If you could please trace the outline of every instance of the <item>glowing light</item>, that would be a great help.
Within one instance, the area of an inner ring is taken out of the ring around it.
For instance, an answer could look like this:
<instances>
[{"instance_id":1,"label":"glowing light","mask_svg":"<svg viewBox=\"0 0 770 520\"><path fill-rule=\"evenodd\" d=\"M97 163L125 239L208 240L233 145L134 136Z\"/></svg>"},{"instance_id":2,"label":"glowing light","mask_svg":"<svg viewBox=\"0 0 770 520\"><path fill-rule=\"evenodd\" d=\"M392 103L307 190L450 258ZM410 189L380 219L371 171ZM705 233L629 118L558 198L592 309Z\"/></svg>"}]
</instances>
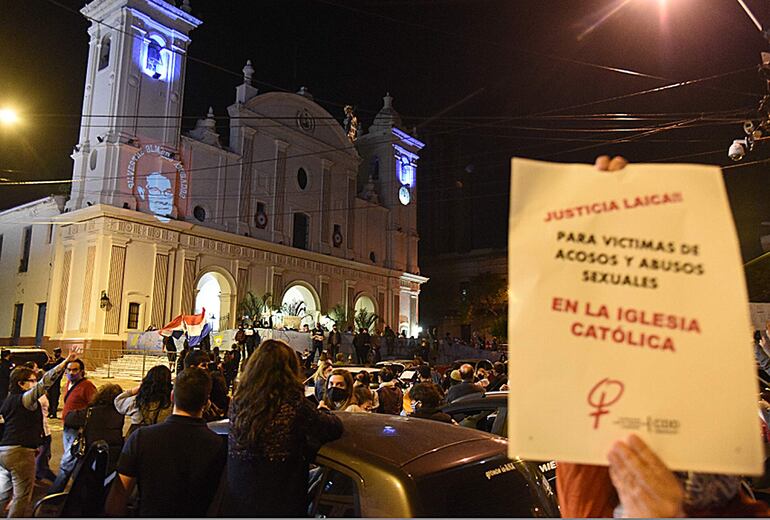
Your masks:
<instances>
[{"instance_id":1,"label":"glowing light","mask_svg":"<svg viewBox=\"0 0 770 520\"><path fill-rule=\"evenodd\" d=\"M754 24L760 32L764 31L761 24L756 17L743 0L738 0L738 2L744 11Z\"/></svg>"},{"instance_id":2,"label":"glowing light","mask_svg":"<svg viewBox=\"0 0 770 520\"><path fill-rule=\"evenodd\" d=\"M12 125L18 122L18 115L16 111L11 108L0 108L0 122L4 125Z\"/></svg>"},{"instance_id":3,"label":"glowing light","mask_svg":"<svg viewBox=\"0 0 770 520\"><path fill-rule=\"evenodd\" d=\"M588 35L594 31L602 25L609 19L617 13L624 7L633 0L618 0L616 4L608 9L596 22L591 25L578 35L577 40L580 41Z\"/></svg>"},{"instance_id":4,"label":"glowing light","mask_svg":"<svg viewBox=\"0 0 770 520\"><path fill-rule=\"evenodd\" d=\"M659 23L664 26L667 24L668 20L667 7L667 0L658 0L659 14Z\"/></svg>"},{"instance_id":5,"label":"glowing light","mask_svg":"<svg viewBox=\"0 0 770 520\"><path fill-rule=\"evenodd\" d=\"M156 35L152 35L142 44L141 59L141 65L143 73L152 78L157 80L166 81L170 79L170 66L171 54L169 50L165 48L166 44L162 38Z\"/></svg>"}]
</instances>

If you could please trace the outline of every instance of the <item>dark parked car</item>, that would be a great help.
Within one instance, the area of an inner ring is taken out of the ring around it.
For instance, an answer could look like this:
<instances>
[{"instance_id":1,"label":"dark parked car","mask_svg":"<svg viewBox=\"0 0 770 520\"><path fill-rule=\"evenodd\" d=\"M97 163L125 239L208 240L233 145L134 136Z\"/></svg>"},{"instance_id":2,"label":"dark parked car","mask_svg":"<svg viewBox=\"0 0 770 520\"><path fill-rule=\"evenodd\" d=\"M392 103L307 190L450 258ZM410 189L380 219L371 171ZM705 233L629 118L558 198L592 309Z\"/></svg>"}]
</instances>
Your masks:
<instances>
[{"instance_id":1,"label":"dark parked car","mask_svg":"<svg viewBox=\"0 0 770 520\"><path fill-rule=\"evenodd\" d=\"M507 438L507 417L508 391L499 391L482 394L476 393L461 397L453 402L443 406L441 410L449 415L462 426L468 427L502 436ZM535 462L543 473L544 473L555 493L556 487L555 483L556 475L556 461Z\"/></svg>"},{"instance_id":2,"label":"dark parked car","mask_svg":"<svg viewBox=\"0 0 770 520\"><path fill-rule=\"evenodd\" d=\"M533 464L507 458L507 439L483 432L427 420L389 415L357 413L339 413L345 428L342 438L322 446L316 457L308 490L309 516L314 517L559 517L558 507L551 489L542 473ZM223 435L229 431L229 422L225 420L208 424L212 430Z\"/></svg>"},{"instance_id":3,"label":"dark parked car","mask_svg":"<svg viewBox=\"0 0 770 520\"><path fill-rule=\"evenodd\" d=\"M9 347L1 350L8 350L11 352L10 357L10 361L15 365L22 365L27 362L32 361L36 362L39 368L41 368L48 362L48 355L45 349L30 347L32 348Z\"/></svg>"}]
</instances>

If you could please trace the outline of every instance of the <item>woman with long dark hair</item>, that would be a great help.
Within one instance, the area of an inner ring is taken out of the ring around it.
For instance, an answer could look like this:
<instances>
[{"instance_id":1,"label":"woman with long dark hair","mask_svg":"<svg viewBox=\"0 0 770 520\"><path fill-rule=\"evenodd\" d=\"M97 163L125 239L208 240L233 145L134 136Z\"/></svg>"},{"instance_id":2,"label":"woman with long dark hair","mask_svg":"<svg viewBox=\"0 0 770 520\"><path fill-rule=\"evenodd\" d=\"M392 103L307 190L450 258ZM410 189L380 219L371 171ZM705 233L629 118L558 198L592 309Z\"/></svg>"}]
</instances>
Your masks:
<instances>
[{"instance_id":1,"label":"woman with long dark hair","mask_svg":"<svg viewBox=\"0 0 770 520\"><path fill-rule=\"evenodd\" d=\"M142 381L141 385L123 392L115 398L114 403L115 408L119 413L130 417L131 423L126 437L142 426L150 425L162 422L171 414L172 410L171 394L172 386L171 371L164 365L157 365L149 370Z\"/></svg>"},{"instance_id":2,"label":"woman with long dark hair","mask_svg":"<svg viewBox=\"0 0 770 520\"><path fill-rule=\"evenodd\" d=\"M321 444L340 437L342 433L342 423L322 404L318 409L305 397L297 355L285 342L277 340L265 340L246 362L230 410L230 429L228 441L227 494L221 511L224 516L271 517L301 517L307 515L307 489L310 463Z\"/></svg>"}]
</instances>

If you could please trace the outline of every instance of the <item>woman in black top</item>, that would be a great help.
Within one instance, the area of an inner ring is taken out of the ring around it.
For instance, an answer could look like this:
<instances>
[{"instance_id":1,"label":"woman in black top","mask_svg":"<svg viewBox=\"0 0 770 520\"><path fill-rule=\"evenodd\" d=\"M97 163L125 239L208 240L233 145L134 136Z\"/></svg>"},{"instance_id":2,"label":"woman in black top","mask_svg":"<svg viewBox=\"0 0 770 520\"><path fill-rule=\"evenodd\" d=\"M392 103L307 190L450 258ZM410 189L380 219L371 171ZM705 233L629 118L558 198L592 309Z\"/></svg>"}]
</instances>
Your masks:
<instances>
[{"instance_id":1,"label":"woman in black top","mask_svg":"<svg viewBox=\"0 0 770 520\"><path fill-rule=\"evenodd\" d=\"M304 395L299 363L293 350L285 342L267 339L247 360L230 409L230 429L228 441L227 492L223 505L223 516L256 517L307 517L307 493L309 466L321 444L341 437L342 422L322 404L318 409Z\"/></svg>"},{"instance_id":2,"label":"woman in black top","mask_svg":"<svg viewBox=\"0 0 770 520\"><path fill-rule=\"evenodd\" d=\"M3 436L0 440L0 511L4 511L9 500L13 497L10 506L9 516L14 517L29 516L27 511L33 493L35 477L35 451L43 442L43 424L42 409L37 401L46 391L63 373L68 363L77 359L76 353L72 350L65 361L45 373L39 382L33 370L24 366L15 368L10 375L9 393L0 407L0 413L4 420Z\"/></svg>"},{"instance_id":3,"label":"woman in black top","mask_svg":"<svg viewBox=\"0 0 770 520\"><path fill-rule=\"evenodd\" d=\"M117 411L114 404L115 398L124 391L118 384L108 384L100 387L87 408L70 412L65 419L64 426L75 429L83 428L87 447L99 440L104 440L109 446L109 461L107 473L111 473L114 470L124 442L123 434L124 416Z\"/></svg>"}]
</instances>

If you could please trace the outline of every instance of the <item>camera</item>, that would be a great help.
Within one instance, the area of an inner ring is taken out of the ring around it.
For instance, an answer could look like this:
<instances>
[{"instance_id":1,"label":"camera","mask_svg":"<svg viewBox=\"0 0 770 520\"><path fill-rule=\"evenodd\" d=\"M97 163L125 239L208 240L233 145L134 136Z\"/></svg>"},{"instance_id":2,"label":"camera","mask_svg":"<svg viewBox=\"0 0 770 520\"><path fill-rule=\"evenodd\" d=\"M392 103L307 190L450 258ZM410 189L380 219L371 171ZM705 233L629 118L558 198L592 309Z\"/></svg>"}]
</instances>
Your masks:
<instances>
[{"instance_id":1,"label":"camera","mask_svg":"<svg viewBox=\"0 0 770 520\"><path fill-rule=\"evenodd\" d=\"M742 160L745 156L747 152L749 147L748 143L746 139L737 139L732 142L729 148L728 153L729 158L734 161L738 161Z\"/></svg>"}]
</instances>

